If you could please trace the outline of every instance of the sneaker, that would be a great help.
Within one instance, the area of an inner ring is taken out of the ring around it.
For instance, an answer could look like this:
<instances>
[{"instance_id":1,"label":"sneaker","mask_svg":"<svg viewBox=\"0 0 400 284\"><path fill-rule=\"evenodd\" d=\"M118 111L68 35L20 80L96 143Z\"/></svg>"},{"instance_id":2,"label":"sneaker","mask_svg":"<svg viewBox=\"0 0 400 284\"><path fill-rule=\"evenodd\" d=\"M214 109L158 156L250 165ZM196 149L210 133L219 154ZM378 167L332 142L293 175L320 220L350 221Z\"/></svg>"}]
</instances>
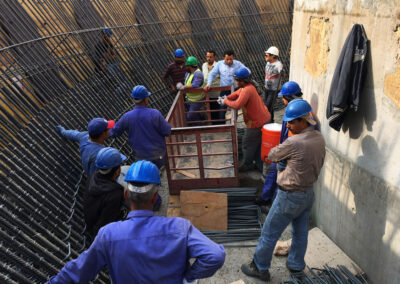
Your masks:
<instances>
[{"instance_id":1,"label":"sneaker","mask_svg":"<svg viewBox=\"0 0 400 284\"><path fill-rule=\"evenodd\" d=\"M270 275L269 270L263 271L265 272L260 272L257 267L253 260L250 264L243 264L241 267L242 272L248 276L258 278L264 281L269 281L270 279Z\"/></svg>"},{"instance_id":2,"label":"sneaker","mask_svg":"<svg viewBox=\"0 0 400 284\"><path fill-rule=\"evenodd\" d=\"M287 262L286 261L286 266L290 273L293 274L298 273L302 273L303 270L298 270L292 269L289 267Z\"/></svg>"}]
</instances>

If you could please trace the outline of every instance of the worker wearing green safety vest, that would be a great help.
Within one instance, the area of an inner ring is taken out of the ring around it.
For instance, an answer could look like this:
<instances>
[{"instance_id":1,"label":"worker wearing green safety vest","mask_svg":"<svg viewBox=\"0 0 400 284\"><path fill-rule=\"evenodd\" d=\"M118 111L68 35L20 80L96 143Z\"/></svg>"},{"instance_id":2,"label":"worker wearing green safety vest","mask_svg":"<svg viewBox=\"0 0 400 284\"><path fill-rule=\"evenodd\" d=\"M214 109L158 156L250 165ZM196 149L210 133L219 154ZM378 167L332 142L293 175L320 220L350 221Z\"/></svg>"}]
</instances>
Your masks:
<instances>
[{"instance_id":1,"label":"worker wearing green safety vest","mask_svg":"<svg viewBox=\"0 0 400 284\"><path fill-rule=\"evenodd\" d=\"M184 88L201 88L204 82L204 78L202 73L198 67L198 61L195 57L191 56L187 58L186 65L190 71L185 75L185 83ZM187 121L196 121L201 120L204 115L200 113L189 113L192 111L198 111L204 108L204 103L196 103L196 101L203 100L205 96L204 97L204 93L186 93L186 98L189 102L188 106L189 106L187 117Z\"/></svg>"}]
</instances>

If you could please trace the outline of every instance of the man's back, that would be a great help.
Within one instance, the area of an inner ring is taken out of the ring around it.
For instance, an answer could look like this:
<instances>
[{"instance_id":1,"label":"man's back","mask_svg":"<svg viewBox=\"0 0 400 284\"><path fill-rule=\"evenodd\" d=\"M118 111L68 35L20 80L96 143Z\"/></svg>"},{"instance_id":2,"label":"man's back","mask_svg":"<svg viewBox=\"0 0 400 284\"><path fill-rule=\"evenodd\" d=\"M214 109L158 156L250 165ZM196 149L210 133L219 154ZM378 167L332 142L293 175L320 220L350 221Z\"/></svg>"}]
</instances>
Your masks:
<instances>
[{"instance_id":1,"label":"man's back","mask_svg":"<svg viewBox=\"0 0 400 284\"><path fill-rule=\"evenodd\" d=\"M130 212L126 220L112 223L101 229L89 250L82 254L78 259L67 264L51 283L61 283L66 282L73 277L77 277L80 281L85 282L91 280L104 265L108 266L113 283L172 283L181 284L184 278L189 281L212 276L223 264L225 257L224 247L213 242L202 234L185 219L181 218L170 218L155 216L151 210L136 210ZM198 259L191 267L188 261L192 258ZM75 267L81 267L77 272Z\"/></svg>"},{"instance_id":2,"label":"man's back","mask_svg":"<svg viewBox=\"0 0 400 284\"><path fill-rule=\"evenodd\" d=\"M129 142L134 152L135 150L136 159L156 160L165 154L166 147L165 144L165 137L171 134L171 128L159 111L148 107L138 105L131 111L123 115L121 119L111 131L111 137L120 136L125 129L128 133Z\"/></svg>"}]
</instances>

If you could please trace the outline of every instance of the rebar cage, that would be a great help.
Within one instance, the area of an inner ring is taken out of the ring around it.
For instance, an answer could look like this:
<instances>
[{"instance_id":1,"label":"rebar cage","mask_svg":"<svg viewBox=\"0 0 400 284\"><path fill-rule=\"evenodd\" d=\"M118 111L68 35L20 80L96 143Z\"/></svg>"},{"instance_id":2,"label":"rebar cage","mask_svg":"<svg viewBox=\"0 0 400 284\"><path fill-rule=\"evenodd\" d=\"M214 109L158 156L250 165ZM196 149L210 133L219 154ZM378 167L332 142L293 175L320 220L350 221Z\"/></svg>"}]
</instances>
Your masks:
<instances>
[{"instance_id":1,"label":"rebar cage","mask_svg":"<svg viewBox=\"0 0 400 284\"><path fill-rule=\"evenodd\" d=\"M218 59L222 59L224 49L234 49L235 57L251 69L253 78L262 85L264 74L264 52L268 46L275 45L280 49L280 59L284 65L283 83L288 75L293 1L261 0L168 0L164 1L148 0L96 0L37 1L32 0L0 1L0 177L1 183L0 226L0 250L2 261L0 268L0 282L5 283L41 283L58 272L65 262L78 256L87 246L84 236L85 227L82 209L82 196L85 177L82 173L78 148L76 144L62 138L54 129L57 124L69 129L85 130L92 117L101 117L118 120L121 115L134 107L129 95L133 86L140 84L147 86L153 94L150 99L150 106L156 108L166 115L174 99L161 78L166 67L173 59L173 51L177 48L182 48L187 56L193 55L203 62L207 50L215 50ZM116 62L105 71L96 70L95 46L105 25L113 31L111 41L116 50ZM131 152L125 135L108 143L129 157ZM104 283L108 281L104 273L95 282Z\"/></svg>"}]
</instances>

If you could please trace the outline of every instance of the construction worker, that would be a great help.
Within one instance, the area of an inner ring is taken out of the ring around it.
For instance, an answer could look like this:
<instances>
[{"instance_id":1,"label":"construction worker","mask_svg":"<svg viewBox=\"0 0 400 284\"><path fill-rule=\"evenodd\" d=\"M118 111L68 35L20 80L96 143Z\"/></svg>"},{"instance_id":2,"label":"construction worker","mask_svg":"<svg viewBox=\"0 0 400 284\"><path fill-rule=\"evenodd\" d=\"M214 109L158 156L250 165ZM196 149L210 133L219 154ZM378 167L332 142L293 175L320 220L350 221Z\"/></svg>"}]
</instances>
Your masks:
<instances>
[{"instance_id":1,"label":"construction worker","mask_svg":"<svg viewBox=\"0 0 400 284\"><path fill-rule=\"evenodd\" d=\"M206 54L206 61L202 66L202 72L204 77L204 81L207 82L210 73L217 63L216 58L216 52L213 50L209 50ZM211 84L211 87L219 87L220 85L220 77L218 73ZM220 105L216 102L218 101L214 101L209 103L210 106L210 110L216 110L220 108ZM214 100L219 98L220 92L209 92L209 98ZM217 112L211 112L211 119L216 121L219 117L219 113ZM213 124L217 124L214 121Z\"/></svg>"},{"instance_id":2,"label":"construction worker","mask_svg":"<svg viewBox=\"0 0 400 284\"><path fill-rule=\"evenodd\" d=\"M325 142L322 135L311 127L317 123L308 115L312 109L308 102L296 99L290 102L287 106L283 120L287 122L287 128L295 135L289 138L281 144L271 149L268 155L268 159L273 162L287 161L287 165L284 170L278 172L278 181L279 189L263 227L262 232L251 263L242 265L241 269L246 275L259 278L265 281L270 280L269 268L276 243L287 226L292 222L292 242L286 265L290 272L301 272L305 267L304 258L307 246L309 218L314 198L313 183L317 180L325 158Z\"/></svg>"},{"instance_id":3,"label":"construction worker","mask_svg":"<svg viewBox=\"0 0 400 284\"><path fill-rule=\"evenodd\" d=\"M277 177L277 166L282 169L285 165L284 161L279 163L271 163L268 168L265 183L264 181L263 191L260 197L261 198L257 198L256 203L260 205L267 205L268 201L273 199L275 197L277 190L277 185L276 181ZM281 90L278 95L283 97L282 98L286 107L289 102L295 99L302 99L302 92L300 87L297 83L293 81L289 81L283 85ZM283 120L281 130L280 143L283 143L289 136L293 136L293 133L287 127L287 122Z\"/></svg>"},{"instance_id":4,"label":"construction worker","mask_svg":"<svg viewBox=\"0 0 400 284\"><path fill-rule=\"evenodd\" d=\"M79 147L81 158L82 163L82 167L87 177L88 177L97 170L95 163L96 158L98 153L101 149L105 147L104 142L109 136L109 130L115 126L115 122L112 120L108 121L103 118L94 118L89 122L88 127L88 131L81 132L76 130L65 130L65 128L59 125L55 127L59 133L66 138L75 141L79 141Z\"/></svg>"},{"instance_id":5,"label":"construction worker","mask_svg":"<svg viewBox=\"0 0 400 284\"><path fill-rule=\"evenodd\" d=\"M194 56L188 57L185 65L188 67L189 72L185 76L184 86L178 82L178 89L182 90L185 88L201 88L204 82L204 78L202 73L198 67L198 61ZM190 112L195 111L199 111L204 108L204 103L196 103L196 101L204 100L204 93L186 93L186 98L189 103L188 106L188 111ZM203 116L199 113L187 113L187 121L196 121L200 120Z\"/></svg>"},{"instance_id":6,"label":"construction worker","mask_svg":"<svg viewBox=\"0 0 400 284\"><path fill-rule=\"evenodd\" d=\"M242 109L244 121L246 125L246 127L242 142L243 156L243 161L238 170L242 172L248 171L254 168L253 160L255 161L258 169L262 169L261 152L261 144L262 134L261 129L270 119L270 114L267 109L253 84L251 84L250 71L247 67L242 67L235 72L235 79L239 89L233 93L226 97L221 97L219 101L221 105L225 105L235 109Z\"/></svg>"},{"instance_id":7,"label":"construction worker","mask_svg":"<svg viewBox=\"0 0 400 284\"><path fill-rule=\"evenodd\" d=\"M156 193L161 183L158 169L154 164L148 161L140 161L133 164L130 168L125 179L129 183L124 192L125 198L129 201L131 210L125 221L114 222L101 228L89 249L83 253L76 259L67 263L58 274L50 279L48 283L89 283L104 266L108 267L112 283L183 283L192 282L197 279L210 277L223 265L225 258L225 252L224 247L213 242L192 225L189 220L177 217L168 218L154 215L151 209L156 199ZM190 264L190 259L196 260Z\"/></svg>"},{"instance_id":8,"label":"construction worker","mask_svg":"<svg viewBox=\"0 0 400 284\"><path fill-rule=\"evenodd\" d=\"M92 56L94 60L96 71L101 74L106 76L102 79L106 82L106 86L111 86L116 94L121 95L124 89L128 88L129 80L125 73L122 69L118 61L117 53L115 48L111 40L113 33L111 29L107 26L102 29L100 34L101 36L100 41L95 45L94 52L94 56Z\"/></svg>"},{"instance_id":9,"label":"construction worker","mask_svg":"<svg viewBox=\"0 0 400 284\"><path fill-rule=\"evenodd\" d=\"M219 61L210 73L208 77L207 84L204 89L207 93L210 89L213 81L219 74L220 76L220 86L232 86L237 87L234 77L235 72L240 68L245 67L241 62L234 59L234 53L231 49L224 52L224 60ZM218 113L218 119L225 120L226 108L222 104L218 108L225 111L216 112ZM220 91L220 97L222 97L230 94L232 92L230 90L226 91ZM226 121L222 121L218 123L224 124Z\"/></svg>"},{"instance_id":10,"label":"construction worker","mask_svg":"<svg viewBox=\"0 0 400 284\"><path fill-rule=\"evenodd\" d=\"M279 55L279 51L277 47L271 46L265 52L265 58L266 62L265 71L266 75L265 76L265 81L264 102L268 109L271 114L271 122L274 122L274 113L273 108L276 98L279 85L281 78L281 72L283 68L282 63L278 59Z\"/></svg>"},{"instance_id":11,"label":"construction worker","mask_svg":"<svg viewBox=\"0 0 400 284\"><path fill-rule=\"evenodd\" d=\"M171 92L171 93L176 94L177 92L177 87L176 87L178 83L184 84L185 75L188 71L189 72L187 67L185 66L184 53L182 49L177 49L174 53L175 58L174 62L170 63L162 76L163 79L166 85L170 88Z\"/></svg>"},{"instance_id":12,"label":"construction worker","mask_svg":"<svg viewBox=\"0 0 400 284\"><path fill-rule=\"evenodd\" d=\"M148 98L151 93L142 85L138 85L133 88L131 95L135 103L134 109L124 114L111 131L110 133L110 137L117 137L121 135L126 131L128 132L128 139L133 152L133 156L134 160L147 160L152 162L158 166L159 168L166 164L166 148L165 137L169 136L171 132L171 127L158 110L148 107Z\"/></svg>"},{"instance_id":13,"label":"construction worker","mask_svg":"<svg viewBox=\"0 0 400 284\"><path fill-rule=\"evenodd\" d=\"M122 208L124 199L123 194L123 187L119 184L116 181L121 171L121 164L126 160L126 156L122 155L116 148L106 147L99 151L95 163L98 170L88 178L83 205L84 216L89 234L94 237L100 228L109 223L121 220L125 217Z\"/></svg>"}]
</instances>

